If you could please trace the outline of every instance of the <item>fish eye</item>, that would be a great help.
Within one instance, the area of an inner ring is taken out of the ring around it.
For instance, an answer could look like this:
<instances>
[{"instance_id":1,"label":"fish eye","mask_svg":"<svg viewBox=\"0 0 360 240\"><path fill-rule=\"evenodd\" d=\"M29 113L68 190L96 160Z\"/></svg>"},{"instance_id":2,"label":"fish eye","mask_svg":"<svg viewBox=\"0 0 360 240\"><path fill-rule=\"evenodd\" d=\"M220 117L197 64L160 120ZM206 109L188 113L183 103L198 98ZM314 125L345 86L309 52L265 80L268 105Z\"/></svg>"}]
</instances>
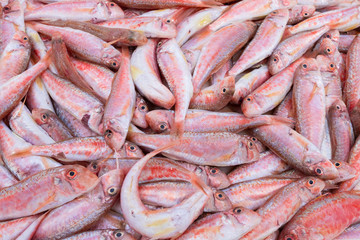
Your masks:
<instances>
[{"instance_id":1,"label":"fish eye","mask_svg":"<svg viewBox=\"0 0 360 240\"><path fill-rule=\"evenodd\" d=\"M252 137L251 140L255 142L258 140L254 137Z\"/></svg>"},{"instance_id":2,"label":"fish eye","mask_svg":"<svg viewBox=\"0 0 360 240\"><path fill-rule=\"evenodd\" d=\"M112 7L116 6L115 5L115 4L111 2L110 5Z\"/></svg>"},{"instance_id":3,"label":"fish eye","mask_svg":"<svg viewBox=\"0 0 360 240\"><path fill-rule=\"evenodd\" d=\"M330 66L332 68L336 67L334 65L334 64L331 63Z\"/></svg>"},{"instance_id":4,"label":"fish eye","mask_svg":"<svg viewBox=\"0 0 360 240\"><path fill-rule=\"evenodd\" d=\"M313 185L314 183L314 181L312 180L310 180L308 181L309 185Z\"/></svg>"},{"instance_id":5,"label":"fish eye","mask_svg":"<svg viewBox=\"0 0 360 240\"><path fill-rule=\"evenodd\" d=\"M238 207L236 208L232 211L236 214L240 214L242 212L241 208Z\"/></svg>"},{"instance_id":6,"label":"fish eye","mask_svg":"<svg viewBox=\"0 0 360 240\"><path fill-rule=\"evenodd\" d=\"M342 108L338 105L336 105L336 109L340 110Z\"/></svg>"},{"instance_id":7,"label":"fish eye","mask_svg":"<svg viewBox=\"0 0 360 240\"><path fill-rule=\"evenodd\" d=\"M246 101L250 102L252 99L252 97L248 97L247 96Z\"/></svg>"},{"instance_id":8,"label":"fish eye","mask_svg":"<svg viewBox=\"0 0 360 240\"><path fill-rule=\"evenodd\" d=\"M336 162L335 165L336 167L340 167L341 165L341 163L340 162Z\"/></svg>"},{"instance_id":9,"label":"fish eye","mask_svg":"<svg viewBox=\"0 0 360 240\"><path fill-rule=\"evenodd\" d=\"M328 34L327 33L326 38L330 38L330 34Z\"/></svg>"},{"instance_id":10,"label":"fish eye","mask_svg":"<svg viewBox=\"0 0 360 240\"><path fill-rule=\"evenodd\" d=\"M275 14L279 13L276 11L271 12L274 14Z\"/></svg>"},{"instance_id":11,"label":"fish eye","mask_svg":"<svg viewBox=\"0 0 360 240\"><path fill-rule=\"evenodd\" d=\"M123 236L124 235L122 231L119 230L115 232L114 235L116 238L119 238Z\"/></svg>"},{"instance_id":12,"label":"fish eye","mask_svg":"<svg viewBox=\"0 0 360 240\"><path fill-rule=\"evenodd\" d=\"M305 70L307 68L307 64L303 64L302 66Z\"/></svg>"},{"instance_id":13,"label":"fish eye","mask_svg":"<svg viewBox=\"0 0 360 240\"><path fill-rule=\"evenodd\" d=\"M274 57L273 60L273 62L278 62L278 57Z\"/></svg>"},{"instance_id":14,"label":"fish eye","mask_svg":"<svg viewBox=\"0 0 360 240\"><path fill-rule=\"evenodd\" d=\"M68 179L72 179L71 180L75 178L77 175L77 171L75 170L72 170L68 171L66 175Z\"/></svg>"},{"instance_id":15,"label":"fish eye","mask_svg":"<svg viewBox=\"0 0 360 240\"><path fill-rule=\"evenodd\" d=\"M213 167L210 171L211 174L216 174L220 171L218 169L214 168Z\"/></svg>"},{"instance_id":16,"label":"fish eye","mask_svg":"<svg viewBox=\"0 0 360 240\"><path fill-rule=\"evenodd\" d=\"M294 240L290 237L289 237L287 238L285 239L287 240Z\"/></svg>"},{"instance_id":17,"label":"fish eye","mask_svg":"<svg viewBox=\"0 0 360 240\"><path fill-rule=\"evenodd\" d=\"M117 192L115 187L110 187L107 191L108 194L112 196L116 194Z\"/></svg>"},{"instance_id":18,"label":"fish eye","mask_svg":"<svg viewBox=\"0 0 360 240\"><path fill-rule=\"evenodd\" d=\"M248 144L249 148L252 148L254 145L252 141L249 141Z\"/></svg>"},{"instance_id":19,"label":"fish eye","mask_svg":"<svg viewBox=\"0 0 360 240\"><path fill-rule=\"evenodd\" d=\"M328 48L325 50L329 53L332 51L330 50L332 49Z\"/></svg>"},{"instance_id":20,"label":"fish eye","mask_svg":"<svg viewBox=\"0 0 360 240\"><path fill-rule=\"evenodd\" d=\"M304 16L308 16L310 14L306 12L305 11Z\"/></svg>"},{"instance_id":21,"label":"fish eye","mask_svg":"<svg viewBox=\"0 0 360 240\"><path fill-rule=\"evenodd\" d=\"M169 19L165 21L168 23L171 23L171 20Z\"/></svg>"},{"instance_id":22,"label":"fish eye","mask_svg":"<svg viewBox=\"0 0 360 240\"><path fill-rule=\"evenodd\" d=\"M48 117L47 114L42 114L41 117L42 120L45 121L49 118Z\"/></svg>"},{"instance_id":23,"label":"fish eye","mask_svg":"<svg viewBox=\"0 0 360 240\"><path fill-rule=\"evenodd\" d=\"M225 198L224 192L223 194L220 190L218 193L217 191L215 195L216 197L216 198L220 200L224 200Z\"/></svg>"},{"instance_id":24,"label":"fish eye","mask_svg":"<svg viewBox=\"0 0 360 240\"><path fill-rule=\"evenodd\" d=\"M28 37L24 36L26 37L23 37L23 40L26 41L28 40Z\"/></svg>"},{"instance_id":25,"label":"fish eye","mask_svg":"<svg viewBox=\"0 0 360 240\"><path fill-rule=\"evenodd\" d=\"M98 166L97 163L93 163L92 166L93 169L96 170Z\"/></svg>"},{"instance_id":26,"label":"fish eye","mask_svg":"<svg viewBox=\"0 0 360 240\"><path fill-rule=\"evenodd\" d=\"M110 139L112 138L113 134L113 132L109 129L108 128L105 132L104 136L105 134L105 138L106 137Z\"/></svg>"},{"instance_id":27,"label":"fish eye","mask_svg":"<svg viewBox=\"0 0 360 240\"><path fill-rule=\"evenodd\" d=\"M113 60L109 63L114 67L118 67L119 65L117 61L115 60Z\"/></svg>"},{"instance_id":28,"label":"fish eye","mask_svg":"<svg viewBox=\"0 0 360 240\"><path fill-rule=\"evenodd\" d=\"M9 6L5 6L3 9L3 10L8 11L11 9Z\"/></svg>"},{"instance_id":29,"label":"fish eye","mask_svg":"<svg viewBox=\"0 0 360 240\"><path fill-rule=\"evenodd\" d=\"M318 168L316 170L316 174L318 175L322 175L323 173L322 169Z\"/></svg>"},{"instance_id":30,"label":"fish eye","mask_svg":"<svg viewBox=\"0 0 360 240\"><path fill-rule=\"evenodd\" d=\"M165 122L161 122L159 125L160 130L162 130L163 131L167 129L167 124Z\"/></svg>"},{"instance_id":31,"label":"fish eye","mask_svg":"<svg viewBox=\"0 0 360 240\"><path fill-rule=\"evenodd\" d=\"M143 112L144 112L148 111L147 106L145 104L141 104L140 106L140 110Z\"/></svg>"},{"instance_id":32,"label":"fish eye","mask_svg":"<svg viewBox=\"0 0 360 240\"><path fill-rule=\"evenodd\" d=\"M136 147L133 145L129 145L128 148L131 152L135 152L136 151Z\"/></svg>"}]
</instances>

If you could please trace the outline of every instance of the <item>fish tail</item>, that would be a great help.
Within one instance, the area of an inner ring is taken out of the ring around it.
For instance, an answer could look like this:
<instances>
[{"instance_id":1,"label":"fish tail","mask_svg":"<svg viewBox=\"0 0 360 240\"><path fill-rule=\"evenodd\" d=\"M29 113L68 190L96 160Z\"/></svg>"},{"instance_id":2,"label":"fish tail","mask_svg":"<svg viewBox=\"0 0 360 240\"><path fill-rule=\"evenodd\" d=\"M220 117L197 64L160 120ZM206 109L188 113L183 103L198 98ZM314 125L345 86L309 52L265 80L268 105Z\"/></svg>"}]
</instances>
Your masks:
<instances>
[{"instance_id":1,"label":"fish tail","mask_svg":"<svg viewBox=\"0 0 360 240\"><path fill-rule=\"evenodd\" d=\"M290 127L293 127L295 123L294 120L293 120L289 118L277 116L272 116L270 122L268 123L269 125L274 124L284 124Z\"/></svg>"},{"instance_id":2,"label":"fish tail","mask_svg":"<svg viewBox=\"0 0 360 240\"><path fill-rule=\"evenodd\" d=\"M209 196L211 192L211 191L210 187L201 180L195 173L191 173L190 176L190 183L201 190L204 194Z\"/></svg>"}]
</instances>

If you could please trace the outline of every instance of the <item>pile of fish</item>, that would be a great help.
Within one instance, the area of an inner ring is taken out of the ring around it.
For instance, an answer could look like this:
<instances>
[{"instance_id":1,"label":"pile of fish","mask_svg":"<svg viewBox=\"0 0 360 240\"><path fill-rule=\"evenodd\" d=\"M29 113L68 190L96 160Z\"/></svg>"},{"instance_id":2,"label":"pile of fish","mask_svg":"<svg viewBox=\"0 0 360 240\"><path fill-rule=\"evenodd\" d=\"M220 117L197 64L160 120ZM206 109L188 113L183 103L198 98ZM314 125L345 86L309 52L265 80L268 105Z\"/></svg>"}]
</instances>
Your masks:
<instances>
[{"instance_id":1,"label":"pile of fish","mask_svg":"<svg viewBox=\"0 0 360 240\"><path fill-rule=\"evenodd\" d=\"M91 239L146 239L276 240L360 240L360 91L360 0L116 0L112 2L104 0L0 0L0 240Z\"/></svg>"}]
</instances>

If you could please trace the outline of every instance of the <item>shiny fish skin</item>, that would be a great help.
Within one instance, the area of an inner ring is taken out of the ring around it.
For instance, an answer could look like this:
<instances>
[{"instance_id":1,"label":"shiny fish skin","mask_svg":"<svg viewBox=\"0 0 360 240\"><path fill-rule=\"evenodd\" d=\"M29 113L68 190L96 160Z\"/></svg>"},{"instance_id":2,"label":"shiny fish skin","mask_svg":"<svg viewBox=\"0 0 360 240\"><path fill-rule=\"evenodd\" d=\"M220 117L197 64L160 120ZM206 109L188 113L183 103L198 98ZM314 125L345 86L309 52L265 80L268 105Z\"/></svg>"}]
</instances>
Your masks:
<instances>
[{"instance_id":1,"label":"shiny fish skin","mask_svg":"<svg viewBox=\"0 0 360 240\"><path fill-rule=\"evenodd\" d=\"M307 18L311 17L314 13L316 9L314 5L296 5L290 9L289 10L289 19L288 24L292 25L295 24L296 24Z\"/></svg>"},{"instance_id":2,"label":"shiny fish skin","mask_svg":"<svg viewBox=\"0 0 360 240\"><path fill-rule=\"evenodd\" d=\"M63 161L90 161L108 157L114 152L106 143L104 137L98 136L99 137L78 138L74 138L61 142L55 143L48 145L31 146L22 150L13 153L12 157L26 156L30 155L54 157Z\"/></svg>"},{"instance_id":3,"label":"shiny fish skin","mask_svg":"<svg viewBox=\"0 0 360 240\"><path fill-rule=\"evenodd\" d=\"M325 26L320 28L310 31L303 32L290 37L281 42L276 48L269 59L268 64L269 70L271 74L275 74L279 72L288 66L293 62L301 57L320 37L329 30L329 27Z\"/></svg>"},{"instance_id":4,"label":"shiny fish skin","mask_svg":"<svg viewBox=\"0 0 360 240\"><path fill-rule=\"evenodd\" d=\"M200 165L225 166L231 166L255 161L259 158L259 153L255 146L254 142L236 134L224 132L214 133L199 133L185 132L180 143L164 151L163 154L173 159L186 161L187 162ZM154 134L147 134L129 131L128 139L141 147L149 149L155 149L166 145L172 142L174 138L170 135Z\"/></svg>"},{"instance_id":5,"label":"shiny fish skin","mask_svg":"<svg viewBox=\"0 0 360 240\"><path fill-rule=\"evenodd\" d=\"M329 194L313 200L302 208L285 227L282 231L279 238L281 240L285 240L289 238L296 239L333 239L342 232L349 226L359 220L359 205L360 197L358 192L345 192L333 194ZM325 221L314 221L314 219L318 219L320 217L327 220Z\"/></svg>"},{"instance_id":6,"label":"shiny fish skin","mask_svg":"<svg viewBox=\"0 0 360 240\"><path fill-rule=\"evenodd\" d=\"M329 128L331 129L330 133L332 148L332 159L347 162L349 158L351 147L354 143L354 135L348 112L345 104L339 99L333 103L330 108L328 113L329 117L328 116L329 122Z\"/></svg>"},{"instance_id":7,"label":"shiny fish skin","mask_svg":"<svg viewBox=\"0 0 360 240\"><path fill-rule=\"evenodd\" d=\"M256 128L251 131L256 138L257 138L290 165L303 172L309 175L317 176L322 179L333 179L338 178L339 174L335 167L326 157L322 155L319 149L307 139L287 126L278 124L280 125L275 125L263 126Z\"/></svg>"},{"instance_id":8,"label":"shiny fish skin","mask_svg":"<svg viewBox=\"0 0 360 240\"><path fill-rule=\"evenodd\" d=\"M72 235L91 226L102 215L111 207L115 200L118 200L118 194L119 194L123 177L122 173L118 170L113 170L99 178L99 182L92 190L68 203L50 211L41 223L32 239L38 240L43 239L61 239Z\"/></svg>"},{"instance_id":9,"label":"shiny fish skin","mask_svg":"<svg viewBox=\"0 0 360 240\"><path fill-rule=\"evenodd\" d=\"M305 177L295 182L291 183L280 190L267 202L261 207L257 211L262 218L261 223L243 237L244 240L250 240L262 239L277 230L290 220L297 212L302 207L310 201L320 195L325 186L325 182L319 179L312 177ZM297 196L301 195L301 197Z\"/></svg>"},{"instance_id":10,"label":"shiny fish skin","mask_svg":"<svg viewBox=\"0 0 360 240\"><path fill-rule=\"evenodd\" d=\"M86 21L99 22L111 20L118 18L122 18L124 14L120 7L115 4L111 2L100 1L94 0L89 1L62 2L48 4L25 13L25 21L38 20L63 20Z\"/></svg>"},{"instance_id":11,"label":"shiny fish skin","mask_svg":"<svg viewBox=\"0 0 360 240\"><path fill-rule=\"evenodd\" d=\"M234 184L227 188L223 189L224 193L228 196L234 206L242 206L254 210L258 209L261 206L272 196L283 187L287 185L296 180L295 178L277 177L267 177Z\"/></svg>"},{"instance_id":12,"label":"shiny fish skin","mask_svg":"<svg viewBox=\"0 0 360 240\"><path fill-rule=\"evenodd\" d=\"M226 212L221 212L210 215L200 219L195 222L189 227L187 231L183 233L180 237L175 239L180 240L211 239L216 239L223 238L229 240L235 240L240 238L249 231L261 222L261 217L255 212L248 209L242 207L238 207L230 210Z\"/></svg>"},{"instance_id":13,"label":"shiny fish skin","mask_svg":"<svg viewBox=\"0 0 360 240\"><path fill-rule=\"evenodd\" d=\"M233 170L228 174L229 179L231 184L252 180L273 175L276 175L289 169L290 167L276 155L270 151L267 151L260 154L259 160L255 162L246 164L239 166Z\"/></svg>"},{"instance_id":14,"label":"shiny fish skin","mask_svg":"<svg viewBox=\"0 0 360 240\"><path fill-rule=\"evenodd\" d=\"M136 8L137 9L152 9L161 8L182 7L209 7L213 6L222 5L214 0L174 0L170 1L164 0L150 0L152 1L144 0L116 0L116 1L120 6Z\"/></svg>"},{"instance_id":15,"label":"shiny fish skin","mask_svg":"<svg viewBox=\"0 0 360 240\"><path fill-rule=\"evenodd\" d=\"M0 222L0 237L4 239L15 239L32 223L37 219L39 215L34 215L30 216L21 218L18 218L14 220L4 221Z\"/></svg>"},{"instance_id":16,"label":"shiny fish skin","mask_svg":"<svg viewBox=\"0 0 360 240\"><path fill-rule=\"evenodd\" d=\"M88 231L77 234L63 239L64 240L95 240L99 239L110 240L136 240L130 234L122 230L95 230L93 231Z\"/></svg>"},{"instance_id":17,"label":"shiny fish skin","mask_svg":"<svg viewBox=\"0 0 360 240\"><path fill-rule=\"evenodd\" d=\"M344 230L340 235L333 239L336 240L355 240L359 239L360 235L359 228L360 224L354 224Z\"/></svg>"},{"instance_id":18,"label":"shiny fish skin","mask_svg":"<svg viewBox=\"0 0 360 240\"><path fill-rule=\"evenodd\" d=\"M45 211L49 209L57 207L71 200L92 189L98 181L97 177L87 169L79 165L67 165L45 170L25 179L14 185L0 190L0 204L5 207L1 209L0 220L5 220L28 216L34 214Z\"/></svg>"},{"instance_id":19,"label":"shiny fish skin","mask_svg":"<svg viewBox=\"0 0 360 240\"><path fill-rule=\"evenodd\" d=\"M245 70L261 61L271 55L273 51L279 43L281 39L285 29L286 24L289 18L289 11L286 9L280 9L274 11L267 15L258 29L252 41L248 45L239 59L234 65L228 73L230 75L237 75L241 73Z\"/></svg>"},{"instance_id":20,"label":"shiny fish skin","mask_svg":"<svg viewBox=\"0 0 360 240\"><path fill-rule=\"evenodd\" d=\"M301 134L310 141L318 148L320 148L323 140L325 128L326 114L325 91L317 61L311 57L310 59L306 59L300 64L295 72L293 87L293 104L295 109L296 127L297 132Z\"/></svg>"}]
</instances>

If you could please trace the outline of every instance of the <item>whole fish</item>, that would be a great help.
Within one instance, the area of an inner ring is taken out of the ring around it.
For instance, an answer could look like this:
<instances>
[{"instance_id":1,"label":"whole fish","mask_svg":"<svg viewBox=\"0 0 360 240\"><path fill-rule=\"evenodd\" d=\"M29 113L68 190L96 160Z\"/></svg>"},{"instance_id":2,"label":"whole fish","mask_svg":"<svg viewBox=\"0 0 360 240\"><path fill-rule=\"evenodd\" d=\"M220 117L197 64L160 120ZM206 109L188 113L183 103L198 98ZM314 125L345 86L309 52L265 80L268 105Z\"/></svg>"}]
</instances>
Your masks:
<instances>
[{"instance_id":1,"label":"whole fish","mask_svg":"<svg viewBox=\"0 0 360 240\"><path fill-rule=\"evenodd\" d=\"M86 21L99 22L113 20L119 18L123 18L124 14L122 10L119 6L112 2L108 2L100 0L92 0L88 1L83 1L61 2L54 3L48 4L30 11L26 11L25 16L25 21L38 20L63 20Z\"/></svg>"},{"instance_id":2,"label":"whole fish","mask_svg":"<svg viewBox=\"0 0 360 240\"><path fill-rule=\"evenodd\" d=\"M286 30L291 34L295 34L303 31L307 31L316 29L326 25L330 27L330 29L337 29L340 31L348 31L354 29L360 25L360 20L358 16L359 12L359 6L352 6L354 7L342 8L337 10L329 11L322 13L316 15L301 22L296 25L289 28Z\"/></svg>"},{"instance_id":3,"label":"whole fish","mask_svg":"<svg viewBox=\"0 0 360 240\"><path fill-rule=\"evenodd\" d=\"M279 72L288 66L293 62L298 59L325 33L329 30L329 26L323 26L321 28L297 34L286 39L279 44L273 52L268 62L269 71L273 75Z\"/></svg>"},{"instance_id":4,"label":"whole fish","mask_svg":"<svg viewBox=\"0 0 360 240\"><path fill-rule=\"evenodd\" d=\"M89 191L94 188L98 181L98 177L85 168L79 165L68 165L49 169L42 171L11 186L0 190L0 202L3 207L1 209L0 220L5 220L28 216L38 213L60 206Z\"/></svg>"},{"instance_id":5,"label":"whole fish","mask_svg":"<svg viewBox=\"0 0 360 240\"><path fill-rule=\"evenodd\" d=\"M156 55L157 40L153 39L149 39L147 43L143 46L137 47L133 53L132 53L130 62L131 66L130 68L133 81L138 91L151 102L156 105L164 108L169 109L175 104L175 99L173 95L169 89L161 82L159 68L158 70Z\"/></svg>"},{"instance_id":6,"label":"whole fish","mask_svg":"<svg viewBox=\"0 0 360 240\"><path fill-rule=\"evenodd\" d=\"M280 240L299 239L333 239L341 233L352 224L358 222L360 217L360 210L358 206L360 199L359 192L345 192L325 195L315 199L303 207L291 220L282 231L279 238ZM320 217L327 220L325 221L315 221Z\"/></svg>"},{"instance_id":7,"label":"whole fish","mask_svg":"<svg viewBox=\"0 0 360 240\"><path fill-rule=\"evenodd\" d=\"M163 8L184 7L210 7L214 6L223 5L214 0L176 0L172 1L160 0L150 0L152 1L144 0L116 0L117 3L121 6L123 6L129 8L129 7L139 9L150 9Z\"/></svg>"},{"instance_id":8,"label":"whole fish","mask_svg":"<svg viewBox=\"0 0 360 240\"><path fill-rule=\"evenodd\" d=\"M242 22L246 20L252 20L261 18L278 9L291 8L296 5L296 1L292 0L273 0L269 1L265 0L256 1L248 0L244 0L246 1L241 1L235 4L220 17L214 23L210 24L210 28L213 30L221 29L220 28L230 24Z\"/></svg>"},{"instance_id":9,"label":"whole fish","mask_svg":"<svg viewBox=\"0 0 360 240\"><path fill-rule=\"evenodd\" d=\"M181 236L175 239L181 240L210 239L217 239L222 238L230 240L238 239L248 232L260 223L261 217L255 212L251 210L241 207L237 207L225 212L221 212L206 216L198 220L191 225Z\"/></svg>"},{"instance_id":10,"label":"whole fish","mask_svg":"<svg viewBox=\"0 0 360 240\"><path fill-rule=\"evenodd\" d=\"M63 141L73 138L73 134L71 132L58 117L55 113L49 110L45 109L33 109L31 114L35 122L43 128L56 142Z\"/></svg>"},{"instance_id":11,"label":"whole fish","mask_svg":"<svg viewBox=\"0 0 360 240\"><path fill-rule=\"evenodd\" d=\"M153 38L172 38L176 37L176 28L175 24L170 21L172 20L159 17L143 17L139 16L134 18L124 18L106 22L100 23L97 25L109 28L119 28L132 30L142 32L146 37Z\"/></svg>"},{"instance_id":12,"label":"whole fish","mask_svg":"<svg viewBox=\"0 0 360 240\"><path fill-rule=\"evenodd\" d=\"M349 158L351 147L354 143L354 135L348 112L346 106L343 101L339 99L333 103L330 108L328 114L330 133L332 149L332 159L340 161L347 162Z\"/></svg>"},{"instance_id":13,"label":"whole fish","mask_svg":"<svg viewBox=\"0 0 360 240\"><path fill-rule=\"evenodd\" d=\"M200 165L225 166L231 166L251 162L258 160L259 153L255 146L254 142L240 135L226 132L212 133L199 133L185 132L183 135L182 140L176 145L166 150L162 154L173 159L186 161L187 162ZM156 134L147 134L140 132L135 132L132 127L129 132L128 137L129 140L142 147L149 149L155 149L166 145L170 143L174 140L174 137L170 135Z\"/></svg>"},{"instance_id":14,"label":"whole fish","mask_svg":"<svg viewBox=\"0 0 360 240\"><path fill-rule=\"evenodd\" d=\"M288 164L301 171L309 175L317 176L322 179L333 179L338 178L339 174L334 165L326 157L322 155L319 149L310 141L286 125L280 124L274 125L263 126L255 128L251 131L256 138L257 138L268 147Z\"/></svg>"},{"instance_id":15,"label":"whole fish","mask_svg":"<svg viewBox=\"0 0 360 240\"><path fill-rule=\"evenodd\" d=\"M270 78L243 99L241 106L242 113L247 117L255 117L265 113L273 109L278 105L279 105L291 88L293 81L294 72L303 60L303 58L300 58L289 66L280 72Z\"/></svg>"},{"instance_id":16,"label":"whole fish","mask_svg":"<svg viewBox=\"0 0 360 240\"><path fill-rule=\"evenodd\" d=\"M268 115L264 115L252 118L248 118L241 114L229 112L214 112L203 110L190 109L187 113L185 120L184 130L187 132L240 132L246 129L263 125L272 124L278 122L288 124L287 120L273 116ZM158 132L169 132L174 125L174 112L170 110L153 110L146 114L146 119L153 131Z\"/></svg>"},{"instance_id":17,"label":"whole fish","mask_svg":"<svg viewBox=\"0 0 360 240\"><path fill-rule=\"evenodd\" d=\"M157 49L157 59L158 63L163 75L168 83L170 89L174 95L175 99L175 111L174 128L172 129L176 135L182 136L184 129L184 124L186 113L189 107L190 101L193 96L193 91L192 76L184 55L180 48L175 39L171 39L159 42Z\"/></svg>"},{"instance_id":18,"label":"whole fish","mask_svg":"<svg viewBox=\"0 0 360 240\"><path fill-rule=\"evenodd\" d=\"M267 202L256 211L262 218L261 223L243 237L242 239L247 240L263 239L264 238L276 231L291 219L296 214L298 210L310 201L320 195L325 186L325 182L319 179L312 177L305 177L295 182L291 183L280 190Z\"/></svg>"},{"instance_id":19,"label":"whole fish","mask_svg":"<svg viewBox=\"0 0 360 240\"><path fill-rule=\"evenodd\" d=\"M228 73L230 75L237 75L241 73L245 70L258 63L266 58L271 55L273 51L279 43L281 39L285 29L286 24L289 18L289 11L286 9L280 9L272 12L265 18L257 31L252 41L248 44L243 53L239 59L234 65Z\"/></svg>"},{"instance_id":20,"label":"whole fish","mask_svg":"<svg viewBox=\"0 0 360 240\"><path fill-rule=\"evenodd\" d=\"M108 145L115 151L119 151L123 145L125 141L127 133L128 128L135 109L136 97L135 87L131 76L130 69L130 55L129 51L127 47L122 47L122 63L120 68L114 79L112 86L111 92L106 104L102 121L103 125L103 131L105 140Z\"/></svg>"}]
</instances>

